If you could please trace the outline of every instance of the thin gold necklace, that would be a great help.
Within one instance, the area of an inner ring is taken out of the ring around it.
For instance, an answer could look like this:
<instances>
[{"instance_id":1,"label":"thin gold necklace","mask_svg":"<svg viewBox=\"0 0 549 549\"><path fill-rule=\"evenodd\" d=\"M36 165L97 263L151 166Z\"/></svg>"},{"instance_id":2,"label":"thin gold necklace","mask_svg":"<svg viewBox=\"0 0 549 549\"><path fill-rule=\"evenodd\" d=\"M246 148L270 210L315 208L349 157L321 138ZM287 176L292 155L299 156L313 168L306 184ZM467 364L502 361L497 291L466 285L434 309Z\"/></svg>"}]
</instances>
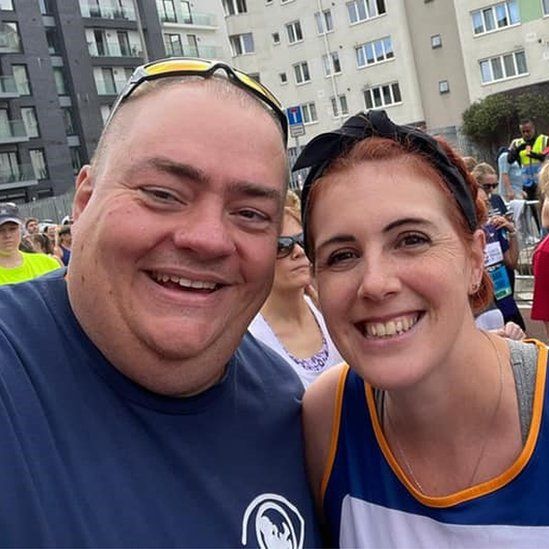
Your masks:
<instances>
[{"instance_id":1,"label":"thin gold necklace","mask_svg":"<svg viewBox=\"0 0 549 549\"><path fill-rule=\"evenodd\" d=\"M387 420L390 428L394 435L394 440L397 449L403 461L410 478L420 493L424 494L426 493L416 476L407 455L399 442L389 411L387 404L387 399L384 399L383 406L383 413ZM501 357L499 352L491 337L485 331L480 331L488 340L495 352L497 358L499 371L499 390L496 404L490 418L486 432L486 435L491 431L501 404L503 392L503 369ZM486 450L488 439L485 435L478 457L476 461L470 478L467 487L473 486L481 462Z\"/></svg>"}]
</instances>

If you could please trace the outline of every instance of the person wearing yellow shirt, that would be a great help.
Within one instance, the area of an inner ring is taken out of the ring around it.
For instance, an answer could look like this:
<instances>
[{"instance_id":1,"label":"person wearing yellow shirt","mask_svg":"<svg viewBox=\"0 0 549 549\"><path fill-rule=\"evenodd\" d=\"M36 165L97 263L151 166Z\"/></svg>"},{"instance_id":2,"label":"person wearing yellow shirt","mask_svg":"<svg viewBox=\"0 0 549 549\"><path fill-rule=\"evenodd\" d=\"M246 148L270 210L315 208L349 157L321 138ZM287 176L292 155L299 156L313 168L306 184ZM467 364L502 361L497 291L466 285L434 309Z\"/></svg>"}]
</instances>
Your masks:
<instances>
[{"instance_id":1,"label":"person wearing yellow shirt","mask_svg":"<svg viewBox=\"0 0 549 549\"><path fill-rule=\"evenodd\" d=\"M10 284L22 282L35 278L41 275L59 268L58 262L53 258L41 253L26 253L19 250L21 239L21 226L23 222L16 205L11 203L0 203L0 285Z\"/></svg>"}]
</instances>

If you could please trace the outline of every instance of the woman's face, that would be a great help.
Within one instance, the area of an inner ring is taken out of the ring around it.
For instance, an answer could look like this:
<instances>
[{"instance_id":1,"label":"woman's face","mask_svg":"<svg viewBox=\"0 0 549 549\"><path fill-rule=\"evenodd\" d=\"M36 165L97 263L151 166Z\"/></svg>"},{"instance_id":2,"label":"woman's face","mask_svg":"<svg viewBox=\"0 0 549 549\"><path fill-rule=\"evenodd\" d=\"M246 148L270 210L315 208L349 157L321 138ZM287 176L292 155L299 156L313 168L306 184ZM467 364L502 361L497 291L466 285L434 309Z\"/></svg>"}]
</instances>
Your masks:
<instances>
[{"instance_id":1,"label":"woman's face","mask_svg":"<svg viewBox=\"0 0 549 549\"><path fill-rule=\"evenodd\" d=\"M486 174L479 179L479 185L487 194L489 197L497 189L498 183L498 179L496 174Z\"/></svg>"},{"instance_id":2,"label":"woman's face","mask_svg":"<svg viewBox=\"0 0 549 549\"><path fill-rule=\"evenodd\" d=\"M483 248L482 231L476 232L473 245L465 246L450 220L448 198L436 184L408 165L393 161L365 163L325 178L315 197L311 217L311 232L316 259L315 266L320 302L332 336L346 361L372 385L385 389L408 387L430 375L466 343L466 326L472 327L474 322L467 297L475 282L480 281L483 265Z\"/></svg>"},{"instance_id":3,"label":"woman's face","mask_svg":"<svg viewBox=\"0 0 549 549\"><path fill-rule=\"evenodd\" d=\"M276 266L273 287L276 290L290 290L304 288L311 283L310 263L307 258L302 248L295 244L291 252L288 256L276 260ZM286 213L283 220L282 236L294 236L302 233L302 226L295 218Z\"/></svg>"}]
</instances>

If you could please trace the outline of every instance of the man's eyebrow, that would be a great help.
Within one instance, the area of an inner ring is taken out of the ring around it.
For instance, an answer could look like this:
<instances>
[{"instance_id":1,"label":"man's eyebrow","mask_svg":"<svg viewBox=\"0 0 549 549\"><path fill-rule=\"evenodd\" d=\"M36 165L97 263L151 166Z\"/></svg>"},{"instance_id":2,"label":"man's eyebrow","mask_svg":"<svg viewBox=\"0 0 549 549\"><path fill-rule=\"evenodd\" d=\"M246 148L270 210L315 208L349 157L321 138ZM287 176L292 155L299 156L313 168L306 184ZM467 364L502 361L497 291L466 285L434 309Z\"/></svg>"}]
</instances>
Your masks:
<instances>
[{"instance_id":1,"label":"man's eyebrow","mask_svg":"<svg viewBox=\"0 0 549 549\"><path fill-rule=\"evenodd\" d=\"M255 183L247 181L234 181L229 186L229 191L233 194L241 195L253 198L265 198L282 203L282 192L279 190L271 187L267 187L258 183Z\"/></svg>"},{"instance_id":2,"label":"man's eyebrow","mask_svg":"<svg viewBox=\"0 0 549 549\"><path fill-rule=\"evenodd\" d=\"M179 178L183 178L205 183L209 182L208 176L201 170L189 164L182 163L159 157L154 157L143 161L144 167L148 166L158 170L175 176Z\"/></svg>"}]
</instances>

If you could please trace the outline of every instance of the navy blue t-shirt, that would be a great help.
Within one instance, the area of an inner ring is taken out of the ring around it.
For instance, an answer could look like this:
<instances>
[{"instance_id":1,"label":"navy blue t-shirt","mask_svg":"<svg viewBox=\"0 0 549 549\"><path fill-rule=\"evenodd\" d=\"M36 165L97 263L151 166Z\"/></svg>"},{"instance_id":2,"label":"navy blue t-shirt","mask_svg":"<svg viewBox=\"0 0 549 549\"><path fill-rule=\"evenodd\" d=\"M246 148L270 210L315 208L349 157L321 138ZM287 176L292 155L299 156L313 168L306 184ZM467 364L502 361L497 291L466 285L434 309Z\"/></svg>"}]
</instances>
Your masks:
<instances>
[{"instance_id":1,"label":"navy blue t-shirt","mask_svg":"<svg viewBox=\"0 0 549 549\"><path fill-rule=\"evenodd\" d=\"M186 398L162 397L139 386L113 368L82 330L70 307L62 271L23 284L0 288L0 546L110 547L259 547L259 537L266 548L284 540L296 547L319 546L311 499L304 472L300 410L302 387L296 375L274 354L248 334L234 355L221 382L198 396Z\"/></svg>"}]
</instances>

